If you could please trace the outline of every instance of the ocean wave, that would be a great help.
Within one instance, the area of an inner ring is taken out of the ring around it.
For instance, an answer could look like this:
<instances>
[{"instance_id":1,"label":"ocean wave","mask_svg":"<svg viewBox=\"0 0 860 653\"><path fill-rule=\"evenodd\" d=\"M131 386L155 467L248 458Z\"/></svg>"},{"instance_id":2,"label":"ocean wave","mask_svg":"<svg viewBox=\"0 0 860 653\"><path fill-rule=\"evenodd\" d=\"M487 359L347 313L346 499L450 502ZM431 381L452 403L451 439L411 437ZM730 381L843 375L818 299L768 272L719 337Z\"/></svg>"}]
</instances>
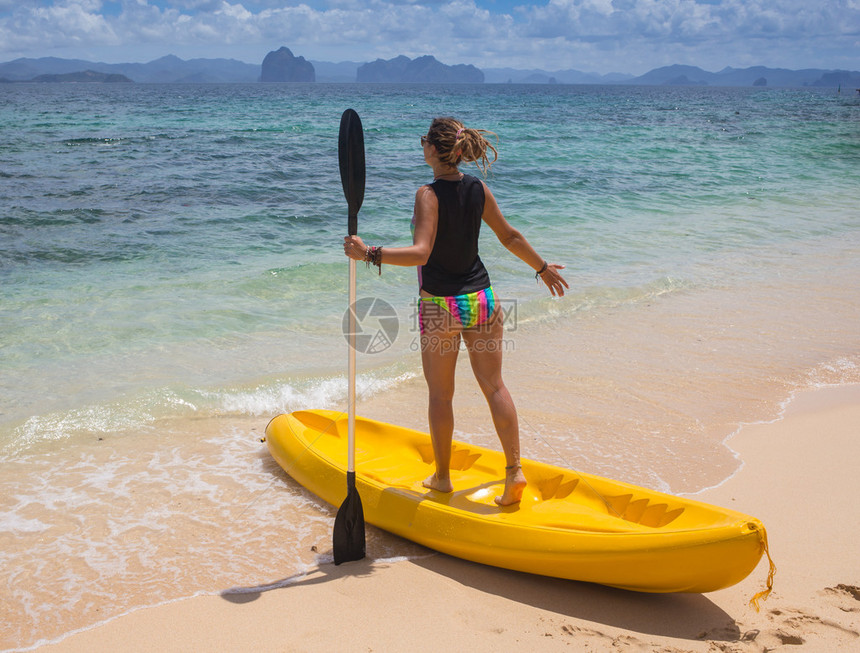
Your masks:
<instances>
[{"instance_id":1,"label":"ocean wave","mask_svg":"<svg viewBox=\"0 0 860 653\"><path fill-rule=\"evenodd\" d=\"M9 441L0 445L0 453L9 456L40 443L65 440L78 437L104 437L109 435L134 434L150 431L163 419L190 417L194 418L236 416L269 418L279 413L312 408L345 409L348 387L346 376L291 380L276 380L249 387L212 388L156 389L132 398L80 407L31 417L13 429ZM399 372L392 369L356 375L356 394L359 399L369 398L416 376L417 372Z\"/></svg>"},{"instance_id":2,"label":"ocean wave","mask_svg":"<svg viewBox=\"0 0 860 653\"><path fill-rule=\"evenodd\" d=\"M199 391L199 395L213 412L220 414L261 416L312 408L325 408L344 407L349 389L346 376L338 376L313 380L306 384L295 384L284 382L261 385L250 390L234 389L215 391ZM392 376L380 376L376 374L361 374L356 377L356 394L359 399L367 399L418 375L414 372L406 372Z\"/></svg>"},{"instance_id":3,"label":"ocean wave","mask_svg":"<svg viewBox=\"0 0 860 653\"><path fill-rule=\"evenodd\" d=\"M838 385L855 384L860 383L860 356L855 357L841 356L818 365L805 373L803 381L807 387L820 388Z\"/></svg>"},{"instance_id":4,"label":"ocean wave","mask_svg":"<svg viewBox=\"0 0 860 653\"><path fill-rule=\"evenodd\" d=\"M565 293L564 302L548 296L522 298L518 297L510 301L516 302L516 309L513 313L517 324L525 324L529 322L553 320L576 314L601 312L621 307L645 304L665 296L694 289L697 285L689 280L667 276L640 283L614 286L604 285L593 285ZM511 317L506 315L506 327L511 328ZM502 307L505 308L505 298L502 298Z\"/></svg>"}]
</instances>

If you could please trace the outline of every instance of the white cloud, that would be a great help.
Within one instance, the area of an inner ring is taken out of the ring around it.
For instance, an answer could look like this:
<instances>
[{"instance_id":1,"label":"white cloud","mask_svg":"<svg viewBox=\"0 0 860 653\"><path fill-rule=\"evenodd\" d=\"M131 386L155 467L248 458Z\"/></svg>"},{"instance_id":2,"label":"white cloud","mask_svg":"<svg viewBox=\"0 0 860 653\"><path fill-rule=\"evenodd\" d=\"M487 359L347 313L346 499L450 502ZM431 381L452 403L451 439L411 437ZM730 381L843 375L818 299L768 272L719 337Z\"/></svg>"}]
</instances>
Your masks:
<instances>
[{"instance_id":1,"label":"white cloud","mask_svg":"<svg viewBox=\"0 0 860 653\"><path fill-rule=\"evenodd\" d=\"M102 15L102 0L21 1L0 0L0 39L0 61L13 57L75 52L75 48L115 52L113 61L134 61L131 52L196 53L192 56L225 56L229 50L255 53L244 60L261 60L267 51L285 44L296 54L315 59L368 61L378 57L430 54L447 63L469 62L481 66L506 66L640 72L665 63L693 63L710 69L755 63L793 67L857 67L857 34L860 29L860 0L726 0L706 3L702 0L551 0L517 8L513 16L479 7L474 0L315 0L285 6L282 0L175 0L169 4L149 4L148 0L122 0L121 13Z\"/></svg>"},{"instance_id":2,"label":"white cloud","mask_svg":"<svg viewBox=\"0 0 860 653\"><path fill-rule=\"evenodd\" d=\"M806 0L724 0L716 5L692 0L550 0L546 5L530 7L524 11L525 21L518 26L522 40L552 42L557 51L575 53L581 64L584 58L597 68L604 69L607 59L622 62L644 57L645 68L676 62L691 63L715 69L728 65L759 63L767 65L828 66L827 60L857 67L859 52L851 50L849 40L860 31L860 12L857 0L827 0L811 3Z\"/></svg>"},{"instance_id":3,"label":"white cloud","mask_svg":"<svg viewBox=\"0 0 860 653\"><path fill-rule=\"evenodd\" d=\"M528 17L524 32L531 36L544 37L560 36L570 40L631 37L649 37L683 42L689 39L707 40L745 36L760 38L802 38L856 32L860 29L860 17L857 0L828 0L812 3L807 0L726 0L719 4L705 4L691 0L551 0L544 6L533 6L525 12Z\"/></svg>"},{"instance_id":4,"label":"white cloud","mask_svg":"<svg viewBox=\"0 0 860 653\"><path fill-rule=\"evenodd\" d=\"M83 44L90 40L108 44L116 44L120 42L107 19L96 12L101 8L101 3L96 0L72 1L45 6L18 5L9 16L0 20L0 47L0 51L17 49L44 48L46 44L66 46Z\"/></svg>"}]
</instances>

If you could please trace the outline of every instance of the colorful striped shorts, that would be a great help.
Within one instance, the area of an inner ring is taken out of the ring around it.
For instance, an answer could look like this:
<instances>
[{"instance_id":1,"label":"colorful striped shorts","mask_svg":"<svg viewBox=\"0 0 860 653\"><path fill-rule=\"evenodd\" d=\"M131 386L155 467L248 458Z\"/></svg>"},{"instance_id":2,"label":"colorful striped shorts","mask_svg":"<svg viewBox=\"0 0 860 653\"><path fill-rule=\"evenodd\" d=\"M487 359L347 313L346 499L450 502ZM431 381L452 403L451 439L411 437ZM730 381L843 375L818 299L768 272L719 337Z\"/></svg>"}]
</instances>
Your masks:
<instances>
[{"instance_id":1,"label":"colorful striped shorts","mask_svg":"<svg viewBox=\"0 0 860 653\"><path fill-rule=\"evenodd\" d=\"M470 328L487 322L493 314L496 304L496 296L491 286L485 289L475 292L461 295L447 296L419 297L419 332L424 333L425 327L423 309L422 311L423 302L433 302L447 311L465 328Z\"/></svg>"}]
</instances>

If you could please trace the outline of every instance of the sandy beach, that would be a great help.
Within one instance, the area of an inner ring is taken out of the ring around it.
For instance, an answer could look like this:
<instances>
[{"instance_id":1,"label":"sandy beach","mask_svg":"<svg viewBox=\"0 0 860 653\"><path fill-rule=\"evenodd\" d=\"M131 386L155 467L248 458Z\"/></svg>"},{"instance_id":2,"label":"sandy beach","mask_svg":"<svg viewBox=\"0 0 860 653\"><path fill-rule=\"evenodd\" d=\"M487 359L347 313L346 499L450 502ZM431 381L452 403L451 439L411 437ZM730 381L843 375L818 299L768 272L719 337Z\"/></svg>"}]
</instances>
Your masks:
<instances>
[{"instance_id":1,"label":"sandy beach","mask_svg":"<svg viewBox=\"0 0 860 653\"><path fill-rule=\"evenodd\" d=\"M402 561L368 559L336 567L329 562L296 579L271 578L274 588L244 588L239 592L197 597L136 611L38 649L46 653L82 651L403 651L467 650L688 651L860 651L860 573L856 553L860 522L854 499L860 491L856 462L860 453L860 384L807 390L797 393L777 421L742 426L728 444L743 461L743 468L723 484L696 495L697 499L728 506L759 517L768 528L771 554L777 566L774 590L757 613L747 601L765 585L768 568L766 557L742 584L707 595L646 595L587 584L526 575L467 562L431 552Z\"/></svg>"}]
</instances>

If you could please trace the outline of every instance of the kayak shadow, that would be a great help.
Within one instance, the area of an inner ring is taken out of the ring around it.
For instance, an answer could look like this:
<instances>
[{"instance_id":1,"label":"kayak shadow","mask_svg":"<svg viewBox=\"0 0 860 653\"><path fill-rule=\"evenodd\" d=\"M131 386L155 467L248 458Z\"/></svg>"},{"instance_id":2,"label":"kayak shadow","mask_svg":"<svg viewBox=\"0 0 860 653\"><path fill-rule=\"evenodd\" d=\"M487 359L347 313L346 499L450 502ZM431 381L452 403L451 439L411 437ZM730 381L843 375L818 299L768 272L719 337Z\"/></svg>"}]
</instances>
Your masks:
<instances>
[{"instance_id":1,"label":"kayak shadow","mask_svg":"<svg viewBox=\"0 0 860 653\"><path fill-rule=\"evenodd\" d=\"M670 593L665 594L643 593L618 589L591 583L540 576L488 566L459 559L442 553L421 559L411 559L409 563L449 578L455 582L482 592L557 614L561 617L591 622L638 633L696 641L712 640L730 642L741 641L742 635L735 619L702 594ZM574 635L578 627L561 619L556 624L560 636Z\"/></svg>"},{"instance_id":2,"label":"kayak shadow","mask_svg":"<svg viewBox=\"0 0 860 653\"><path fill-rule=\"evenodd\" d=\"M628 591L590 583L534 575L485 565L426 550L428 555L413 557L394 564L411 564L474 590L557 615L559 619L540 619L550 636L573 637L589 628L584 622L595 624L595 634L601 625L641 634L695 641L740 642L744 637L736 621L727 613L704 595L679 593L659 594ZM220 593L221 598L233 604L242 604L254 602L265 592L292 587L319 585L347 577L368 577L392 565L391 560L368 558L340 565L322 561L314 568L263 585L230 588Z\"/></svg>"}]
</instances>

